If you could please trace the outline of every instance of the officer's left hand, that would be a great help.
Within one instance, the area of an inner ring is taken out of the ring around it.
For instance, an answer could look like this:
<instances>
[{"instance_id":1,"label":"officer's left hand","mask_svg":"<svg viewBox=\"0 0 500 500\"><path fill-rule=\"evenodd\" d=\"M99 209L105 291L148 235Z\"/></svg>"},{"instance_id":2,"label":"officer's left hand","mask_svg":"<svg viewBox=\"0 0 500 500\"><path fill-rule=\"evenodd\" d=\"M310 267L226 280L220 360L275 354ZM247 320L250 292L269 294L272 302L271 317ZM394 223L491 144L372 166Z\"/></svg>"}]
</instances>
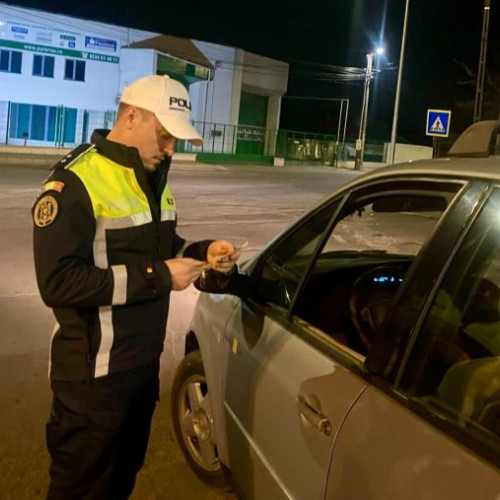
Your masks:
<instances>
[{"instance_id":1,"label":"officer's left hand","mask_svg":"<svg viewBox=\"0 0 500 500\"><path fill-rule=\"evenodd\" d=\"M189 258L175 258L164 261L169 269L171 277L172 286L172 290L179 291L184 290L200 276L203 271L211 267L205 262Z\"/></svg>"},{"instance_id":2,"label":"officer's left hand","mask_svg":"<svg viewBox=\"0 0 500 500\"><path fill-rule=\"evenodd\" d=\"M208 262L214 270L224 273L227 273L231 271L240 255L240 251L236 249L232 243L226 240L216 240L209 245L207 252L207 258Z\"/></svg>"}]
</instances>

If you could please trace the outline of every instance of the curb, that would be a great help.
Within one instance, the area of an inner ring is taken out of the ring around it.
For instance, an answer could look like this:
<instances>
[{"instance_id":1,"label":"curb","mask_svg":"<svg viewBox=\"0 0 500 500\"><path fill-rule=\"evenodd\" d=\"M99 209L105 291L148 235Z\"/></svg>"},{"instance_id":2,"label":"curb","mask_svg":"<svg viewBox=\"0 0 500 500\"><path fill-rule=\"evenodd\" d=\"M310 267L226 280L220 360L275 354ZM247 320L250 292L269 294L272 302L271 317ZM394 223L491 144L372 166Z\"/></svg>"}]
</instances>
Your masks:
<instances>
[{"instance_id":1,"label":"curb","mask_svg":"<svg viewBox=\"0 0 500 500\"><path fill-rule=\"evenodd\" d=\"M301 171L313 169L324 172L360 173L370 171L385 166L385 164L365 164L361 170L354 170L354 166L346 163L337 167L312 165L293 165L277 166L261 164L255 164L207 163L203 163L181 158L177 160L174 157L171 167L171 171L216 171L221 172L237 170L244 171L254 171L262 169L268 171L273 170L277 172L297 171ZM55 155L51 153L33 155L26 152L20 153L7 153L4 157L0 147L0 167L8 165L24 165L50 168L63 156L60 154Z\"/></svg>"}]
</instances>

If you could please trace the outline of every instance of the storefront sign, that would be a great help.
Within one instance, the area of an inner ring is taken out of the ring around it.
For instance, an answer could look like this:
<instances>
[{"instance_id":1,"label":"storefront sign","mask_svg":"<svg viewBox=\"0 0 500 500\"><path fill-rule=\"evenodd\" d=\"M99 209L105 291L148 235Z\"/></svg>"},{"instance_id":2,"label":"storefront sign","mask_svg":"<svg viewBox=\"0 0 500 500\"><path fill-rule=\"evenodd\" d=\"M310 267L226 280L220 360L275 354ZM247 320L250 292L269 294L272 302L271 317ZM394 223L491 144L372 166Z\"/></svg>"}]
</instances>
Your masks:
<instances>
[{"instance_id":1,"label":"storefront sign","mask_svg":"<svg viewBox=\"0 0 500 500\"><path fill-rule=\"evenodd\" d=\"M23 50L56 55L60 55L109 63L119 63L119 40L104 38L92 35L83 35L71 32L6 20L5 24L6 28L1 35L0 46Z\"/></svg>"},{"instance_id":2,"label":"storefront sign","mask_svg":"<svg viewBox=\"0 0 500 500\"><path fill-rule=\"evenodd\" d=\"M103 50L111 51L116 52L117 48L117 41L109 39L105 39L91 36L85 36L85 47L89 47L96 48Z\"/></svg>"}]
</instances>

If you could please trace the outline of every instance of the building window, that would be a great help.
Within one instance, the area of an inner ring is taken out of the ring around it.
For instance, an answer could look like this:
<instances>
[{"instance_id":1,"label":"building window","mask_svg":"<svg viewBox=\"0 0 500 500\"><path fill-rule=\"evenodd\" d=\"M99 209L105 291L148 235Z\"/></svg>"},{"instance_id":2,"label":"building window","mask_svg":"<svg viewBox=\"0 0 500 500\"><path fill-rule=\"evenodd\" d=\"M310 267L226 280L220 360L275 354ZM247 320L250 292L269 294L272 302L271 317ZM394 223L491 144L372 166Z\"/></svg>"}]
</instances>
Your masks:
<instances>
[{"instance_id":1,"label":"building window","mask_svg":"<svg viewBox=\"0 0 500 500\"><path fill-rule=\"evenodd\" d=\"M81 81L81 82L85 81L85 61L76 60L72 59L66 59L65 66L65 79L77 81Z\"/></svg>"},{"instance_id":2,"label":"building window","mask_svg":"<svg viewBox=\"0 0 500 500\"><path fill-rule=\"evenodd\" d=\"M17 73L20 74L21 72L22 52L18 51L6 50L2 49L0 52L0 71L5 72Z\"/></svg>"},{"instance_id":3,"label":"building window","mask_svg":"<svg viewBox=\"0 0 500 500\"><path fill-rule=\"evenodd\" d=\"M48 77L53 78L54 74L54 63L55 59L53 56L39 55L34 55L33 64L33 75L36 76Z\"/></svg>"},{"instance_id":4,"label":"building window","mask_svg":"<svg viewBox=\"0 0 500 500\"><path fill-rule=\"evenodd\" d=\"M62 143L74 143L75 139L77 115L77 109L60 107L16 103L12 103L11 107L9 129L9 137L16 139L24 139Z\"/></svg>"}]
</instances>

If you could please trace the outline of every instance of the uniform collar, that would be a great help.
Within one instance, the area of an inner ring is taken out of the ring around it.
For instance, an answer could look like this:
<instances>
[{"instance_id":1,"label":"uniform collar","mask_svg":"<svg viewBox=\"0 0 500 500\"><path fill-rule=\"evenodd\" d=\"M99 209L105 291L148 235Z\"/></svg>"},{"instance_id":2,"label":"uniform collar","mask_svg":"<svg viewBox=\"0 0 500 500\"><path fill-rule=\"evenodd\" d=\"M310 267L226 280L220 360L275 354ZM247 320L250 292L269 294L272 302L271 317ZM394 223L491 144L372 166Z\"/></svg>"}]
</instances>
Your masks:
<instances>
[{"instance_id":1,"label":"uniform collar","mask_svg":"<svg viewBox=\"0 0 500 500\"><path fill-rule=\"evenodd\" d=\"M108 140L106 138L110 131L105 129L96 129L92 134L91 141L95 146L98 153L107 158L120 165L131 168L135 168L139 167L144 168L137 148L124 145L120 143Z\"/></svg>"},{"instance_id":2,"label":"uniform collar","mask_svg":"<svg viewBox=\"0 0 500 500\"><path fill-rule=\"evenodd\" d=\"M123 166L131 168L136 168L140 167L143 170L145 170L137 148L124 145L120 143L108 140L106 138L110 131L106 129L95 129L92 134L91 141L95 146L98 153L115 162ZM158 175L164 176L168 173L170 166L171 158L167 157L163 162L158 165L155 172Z\"/></svg>"}]
</instances>

